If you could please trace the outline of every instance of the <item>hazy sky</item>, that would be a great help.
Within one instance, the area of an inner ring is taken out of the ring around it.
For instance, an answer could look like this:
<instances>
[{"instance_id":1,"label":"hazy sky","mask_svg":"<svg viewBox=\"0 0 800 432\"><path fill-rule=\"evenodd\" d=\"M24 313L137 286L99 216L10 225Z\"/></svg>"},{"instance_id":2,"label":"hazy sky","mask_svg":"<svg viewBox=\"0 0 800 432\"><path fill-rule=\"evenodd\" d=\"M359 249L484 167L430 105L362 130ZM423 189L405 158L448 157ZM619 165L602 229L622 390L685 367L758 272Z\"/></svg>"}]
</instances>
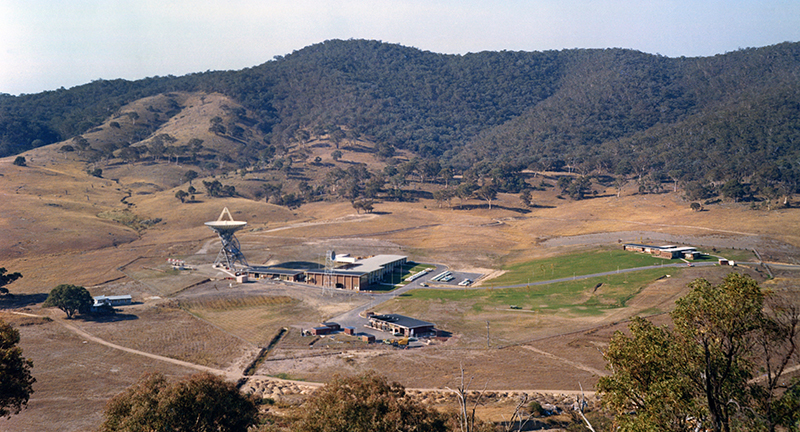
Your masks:
<instances>
[{"instance_id":1,"label":"hazy sky","mask_svg":"<svg viewBox=\"0 0 800 432\"><path fill-rule=\"evenodd\" d=\"M445 0L223 0L0 0L0 93L32 93L83 84L98 79L128 79L250 67L328 39L375 39L441 53L463 53L487 50L513 50L536 51L553 49L622 47L669 56L708 56L743 48L770 45L786 41L800 41L800 0L675 0L665 1L631 0Z\"/></svg>"}]
</instances>

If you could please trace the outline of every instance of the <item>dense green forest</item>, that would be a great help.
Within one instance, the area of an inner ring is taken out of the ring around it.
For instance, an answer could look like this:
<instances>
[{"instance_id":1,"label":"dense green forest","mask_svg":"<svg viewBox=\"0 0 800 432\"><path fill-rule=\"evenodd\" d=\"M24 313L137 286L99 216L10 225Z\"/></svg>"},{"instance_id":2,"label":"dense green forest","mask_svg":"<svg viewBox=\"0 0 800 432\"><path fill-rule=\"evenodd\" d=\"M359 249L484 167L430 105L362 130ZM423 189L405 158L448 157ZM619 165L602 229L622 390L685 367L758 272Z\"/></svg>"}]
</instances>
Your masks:
<instances>
[{"instance_id":1,"label":"dense green forest","mask_svg":"<svg viewBox=\"0 0 800 432\"><path fill-rule=\"evenodd\" d=\"M444 55L388 43L362 40L335 40L313 45L255 67L239 71L207 72L178 77L155 77L137 81L101 80L73 88L20 96L0 95L0 156L14 155L31 148L75 137L107 119L123 105L146 96L175 91L220 92L240 102L254 113L254 123L273 147L294 139L300 130L312 136L335 131L375 142L380 149L403 148L461 172L483 164L513 171L528 169L568 170L587 175L629 175L658 184L667 181L682 182L700 198L706 188L746 180L766 195L796 192L800 175L800 43L787 43L702 58L670 58L622 49L585 49L539 52L484 52L461 55Z\"/></svg>"}]
</instances>

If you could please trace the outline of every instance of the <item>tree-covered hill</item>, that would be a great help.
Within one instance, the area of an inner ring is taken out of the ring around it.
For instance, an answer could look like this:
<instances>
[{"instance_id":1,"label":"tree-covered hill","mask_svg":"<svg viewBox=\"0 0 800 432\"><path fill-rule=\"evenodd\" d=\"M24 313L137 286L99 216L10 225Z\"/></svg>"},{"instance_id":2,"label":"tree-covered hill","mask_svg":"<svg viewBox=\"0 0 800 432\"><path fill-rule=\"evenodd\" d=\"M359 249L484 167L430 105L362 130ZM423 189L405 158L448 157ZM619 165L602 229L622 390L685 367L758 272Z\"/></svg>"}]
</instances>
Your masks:
<instances>
[{"instance_id":1,"label":"tree-covered hill","mask_svg":"<svg viewBox=\"0 0 800 432\"><path fill-rule=\"evenodd\" d=\"M402 148L462 170L482 161L507 165L513 168L559 169L565 166L584 172L675 175L686 181L724 181L765 171L798 174L800 116L798 112L800 81L800 43L789 43L743 50L705 58L672 58L619 49L534 52L485 52L462 55L444 55L386 43L362 40L334 40L316 44L252 68L239 71L209 72L177 77L158 77L135 81L96 81L79 87L16 97L0 94L0 157L81 134L106 120L122 106L140 98L173 91L218 92L233 98L253 113L253 121L271 145L280 146L301 137L334 136L371 140L380 148Z\"/></svg>"}]
</instances>

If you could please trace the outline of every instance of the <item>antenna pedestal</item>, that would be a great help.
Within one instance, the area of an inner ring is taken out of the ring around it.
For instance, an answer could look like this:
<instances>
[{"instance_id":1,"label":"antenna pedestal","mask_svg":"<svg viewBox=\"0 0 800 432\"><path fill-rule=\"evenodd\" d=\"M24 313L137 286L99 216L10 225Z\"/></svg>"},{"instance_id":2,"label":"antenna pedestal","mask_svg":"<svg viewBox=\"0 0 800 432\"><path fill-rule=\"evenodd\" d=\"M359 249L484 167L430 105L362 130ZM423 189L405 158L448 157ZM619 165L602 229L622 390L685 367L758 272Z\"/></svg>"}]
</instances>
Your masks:
<instances>
[{"instance_id":1,"label":"antenna pedestal","mask_svg":"<svg viewBox=\"0 0 800 432\"><path fill-rule=\"evenodd\" d=\"M240 244L238 240L235 236L235 232L246 226L247 222L241 221L235 221L226 206L217 221L207 222L204 224L217 233L220 239L222 246L213 265L216 267L223 267L233 272L250 267L246 259L240 248ZM223 220L223 217L227 214L229 220Z\"/></svg>"}]
</instances>

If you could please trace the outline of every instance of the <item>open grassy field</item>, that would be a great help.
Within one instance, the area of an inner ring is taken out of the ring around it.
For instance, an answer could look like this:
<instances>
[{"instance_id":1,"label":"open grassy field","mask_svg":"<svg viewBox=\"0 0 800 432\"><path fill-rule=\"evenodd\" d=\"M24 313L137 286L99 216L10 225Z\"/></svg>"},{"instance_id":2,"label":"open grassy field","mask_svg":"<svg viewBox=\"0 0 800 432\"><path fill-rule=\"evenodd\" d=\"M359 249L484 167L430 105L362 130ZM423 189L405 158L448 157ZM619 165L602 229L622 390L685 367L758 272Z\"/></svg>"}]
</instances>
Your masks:
<instances>
[{"instance_id":1,"label":"open grassy field","mask_svg":"<svg viewBox=\"0 0 800 432\"><path fill-rule=\"evenodd\" d=\"M420 302L459 303L470 304L473 311L494 310L506 309L512 312L519 311L531 311L539 313L555 313L571 315L599 315L608 309L625 307L627 301L636 295L643 287L668 274L680 272L680 269L655 269L563 282L520 288L491 288L460 290L445 290L423 289L415 290L402 297L402 302Z\"/></svg>"},{"instance_id":2,"label":"open grassy field","mask_svg":"<svg viewBox=\"0 0 800 432\"><path fill-rule=\"evenodd\" d=\"M642 254L605 247L601 249L566 254L555 257L546 258L504 266L505 273L498 277L491 280L490 285L517 285L533 282L557 279L641 267L675 263L673 261Z\"/></svg>"}]
</instances>

